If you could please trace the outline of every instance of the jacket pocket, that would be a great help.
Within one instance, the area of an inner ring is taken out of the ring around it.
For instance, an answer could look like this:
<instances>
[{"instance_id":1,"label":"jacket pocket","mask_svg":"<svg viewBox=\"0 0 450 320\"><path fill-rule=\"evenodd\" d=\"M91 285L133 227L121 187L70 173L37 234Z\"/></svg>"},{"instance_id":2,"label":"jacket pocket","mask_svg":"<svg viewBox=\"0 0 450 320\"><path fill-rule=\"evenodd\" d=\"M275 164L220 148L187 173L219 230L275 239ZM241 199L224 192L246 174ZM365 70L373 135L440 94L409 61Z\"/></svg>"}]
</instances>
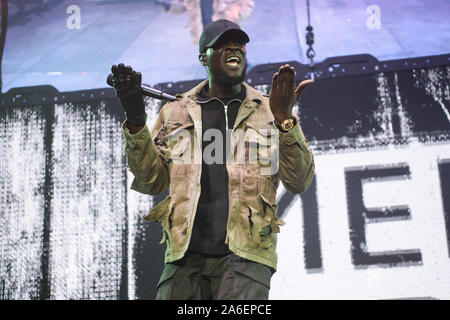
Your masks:
<instances>
[{"instance_id":1,"label":"jacket pocket","mask_svg":"<svg viewBox=\"0 0 450 320\"><path fill-rule=\"evenodd\" d=\"M278 171L279 151L279 146L278 148L279 141L278 130L263 123L247 123L247 129L245 135L245 139L247 146L247 158L250 164L258 163L260 167L264 168L264 171L259 172L263 175L274 175Z\"/></svg>"},{"instance_id":2,"label":"jacket pocket","mask_svg":"<svg viewBox=\"0 0 450 320\"><path fill-rule=\"evenodd\" d=\"M252 261L247 260L234 255L231 255L232 262L234 271L238 277L238 281L236 284L236 290L242 292L249 290L243 290L245 286L251 285L255 287L253 291L258 291L262 290L263 296L268 294L270 287L271 280L274 270L267 266L263 264ZM253 299L260 299L259 295L253 292ZM249 279L252 282L248 282ZM242 299L246 297L240 297Z\"/></svg>"},{"instance_id":3,"label":"jacket pocket","mask_svg":"<svg viewBox=\"0 0 450 320\"><path fill-rule=\"evenodd\" d=\"M261 193L261 197L263 208L264 216L265 224L264 222L263 233L266 234L277 233L281 232L279 226L283 226L285 223L282 219L276 216L277 207L278 207L276 203L272 202L266 195L262 194Z\"/></svg>"},{"instance_id":4,"label":"jacket pocket","mask_svg":"<svg viewBox=\"0 0 450 320\"><path fill-rule=\"evenodd\" d=\"M249 224L250 236L252 240L257 246L262 248L267 249L273 246L274 242L272 233L272 229L271 224L272 218L269 218L269 215L265 214L265 210L256 210L249 207ZM258 196L258 201L261 202L262 198ZM261 206L264 207L264 205Z\"/></svg>"},{"instance_id":5,"label":"jacket pocket","mask_svg":"<svg viewBox=\"0 0 450 320\"><path fill-rule=\"evenodd\" d=\"M149 213L144 217L144 220L148 222L153 222L160 221L164 224L165 221L168 221L170 214L172 210L171 197L170 195L167 197L157 205L151 209Z\"/></svg>"},{"instance_id":6,"label":"jacket pocket","mask_svg":"<svg viewBox=\"0 0 450 320\"><path fill-rule=\"evenodd\" d=\"M189 163L191 159L190 154L187 154L187 151L191 151L194 142L193 139L193 133L194 127L193 123L188 122L182 124L176 121L174 125L169 121L167 129L168 129L168 133L166 134L164 146L160 149L163 156L168 159L175 162Z\"/></svg>"},{"instance_id":7,"label":"jacket pocket","mask_svg":"<svg viewBox=\"0 0 450 320\"><path fill-rule=\"evenodd\" d=\"M254 213L249 209L250 214L249 216L249 220L250 236L253 242L259 247L266 249L272 247L273 243L271 237L270 227L256 212Z\"/></svg>"},{"instance_id":8,"label":"jacket pocket","mask_svg":"<svg viewBox=\"0 0 450 320\"><path fill-rule=\"evenodd\" d=\"M276 203L276 193L275 186L271 180L265 179L261 179L259 186L261 201L262 206L261 211L263 215L263 219L264 221L262 231L264 236L273 233L280 233L280 226L283 226L285 223L281 218L277 217L277 212L278 206Z\"/></svg>"}]
</instances>

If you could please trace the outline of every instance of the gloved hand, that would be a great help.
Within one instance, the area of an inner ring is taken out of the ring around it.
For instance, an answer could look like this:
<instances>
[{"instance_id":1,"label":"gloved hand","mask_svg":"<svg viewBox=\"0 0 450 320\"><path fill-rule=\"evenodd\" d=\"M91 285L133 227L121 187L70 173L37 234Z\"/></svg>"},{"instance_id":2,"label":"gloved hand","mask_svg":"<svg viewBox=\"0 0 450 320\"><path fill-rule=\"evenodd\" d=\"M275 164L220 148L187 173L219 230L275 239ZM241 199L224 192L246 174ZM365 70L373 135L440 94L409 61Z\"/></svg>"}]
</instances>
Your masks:
<instances>
[{"instance_id":1,"label":"gloved hand","mask_svg":"<svg viewBox=\"0 0 450 320\"><path fill-rule=\"evenodd\" d=\"M111 69L112 73L108 75L107 84L114 87L116 94L119 98L126 114L127 122L132 126L137 127L145 125L147 115L145 111L145 106L141 89L142 76L140 72L136 72L129 66L125 66L121 63L117 66L113 65Z\"/></svg>"}]
</instances>

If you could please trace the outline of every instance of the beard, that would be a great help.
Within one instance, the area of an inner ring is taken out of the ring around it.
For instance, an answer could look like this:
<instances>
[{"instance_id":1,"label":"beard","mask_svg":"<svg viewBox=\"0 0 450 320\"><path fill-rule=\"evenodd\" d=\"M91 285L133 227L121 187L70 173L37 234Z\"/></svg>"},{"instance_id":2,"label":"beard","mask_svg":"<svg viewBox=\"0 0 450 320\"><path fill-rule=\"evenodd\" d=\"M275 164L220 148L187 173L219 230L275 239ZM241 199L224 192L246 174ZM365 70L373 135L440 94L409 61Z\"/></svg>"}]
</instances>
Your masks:
<instances>
[{"instance_id":1,"label":"beard","mask_svg":"<svg viewBox=\"0 0 450 320\"><path fill-rule=\"evenodd\" d=\"M210 70L212 77L213 81L220 85L225 86L231 86L242 83L245 79L246 77L247 63L246 59L242 62L244 63L244 67L240 76L230 76L225 72L222 70L220 70L212 68Z\"/></svg>"}]
</instances>

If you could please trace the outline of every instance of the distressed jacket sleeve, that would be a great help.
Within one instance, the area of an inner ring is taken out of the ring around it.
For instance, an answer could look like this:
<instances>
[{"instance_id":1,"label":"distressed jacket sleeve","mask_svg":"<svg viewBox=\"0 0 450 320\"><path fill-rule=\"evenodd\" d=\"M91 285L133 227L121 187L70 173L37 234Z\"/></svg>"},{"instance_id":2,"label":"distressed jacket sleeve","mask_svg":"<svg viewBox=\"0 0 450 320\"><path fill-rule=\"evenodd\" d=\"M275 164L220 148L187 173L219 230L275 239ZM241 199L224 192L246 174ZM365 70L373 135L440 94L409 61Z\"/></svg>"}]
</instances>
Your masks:
<instances>
[{"instance_id":1,"label":"distressed jacket sleeve","mask_svg":"<svg viewBox=\"0 0 450 320\"><path fill-rule=\"evenodd\" d=\"M299 194L307 190L310 185L314 175L315 167L313 155L308 145L300 125L299 117L294 112L293 115L297 121L295 125L288 133L279 132L279 169L278 174L285 188L292 193Z\"/></svg>"},{"instance_id":2,"label":"distressed jacket sleeve","mask_svg":"<svg viewBox=\"0 0 450 320\"><path fill-rule=\"evenodd\" d=\"M161 108L157 121L150 132L146 124L137 134L131 134L126 126L126 121L122 125L122 131L125 142L125 149L127 160L127 165L135 177L130 188L141 193L154 195L164 192L169 186L170 181L169 174L168 163L162 156L158 148L164 141L163 113Z\"/></svg>"}]
</instances>

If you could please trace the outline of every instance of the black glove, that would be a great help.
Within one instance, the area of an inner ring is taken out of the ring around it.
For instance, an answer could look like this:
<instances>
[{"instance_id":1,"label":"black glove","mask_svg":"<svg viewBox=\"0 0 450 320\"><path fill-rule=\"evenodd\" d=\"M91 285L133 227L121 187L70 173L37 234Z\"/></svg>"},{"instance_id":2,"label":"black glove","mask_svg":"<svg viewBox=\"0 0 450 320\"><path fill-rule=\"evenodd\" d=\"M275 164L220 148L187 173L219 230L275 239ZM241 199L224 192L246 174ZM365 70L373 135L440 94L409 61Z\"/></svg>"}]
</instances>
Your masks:
<instances>
[{"instance_id":1,"label":"black glove","mask_svg":"<svg viewBox=\"0 0 450 320\"><path fill-rule=\"evenodd\" d=\"M132 126L136 127L145 125L147 116L145 110L145 106L141 89L142 76L140 72L136 72L129 66L125 66L122 63L117 66L113 65L111 69L112 73L108 75L107 84L114 87L116 94L119 98L126 114L127 122Z\"/></svg>"}]
</instances>

